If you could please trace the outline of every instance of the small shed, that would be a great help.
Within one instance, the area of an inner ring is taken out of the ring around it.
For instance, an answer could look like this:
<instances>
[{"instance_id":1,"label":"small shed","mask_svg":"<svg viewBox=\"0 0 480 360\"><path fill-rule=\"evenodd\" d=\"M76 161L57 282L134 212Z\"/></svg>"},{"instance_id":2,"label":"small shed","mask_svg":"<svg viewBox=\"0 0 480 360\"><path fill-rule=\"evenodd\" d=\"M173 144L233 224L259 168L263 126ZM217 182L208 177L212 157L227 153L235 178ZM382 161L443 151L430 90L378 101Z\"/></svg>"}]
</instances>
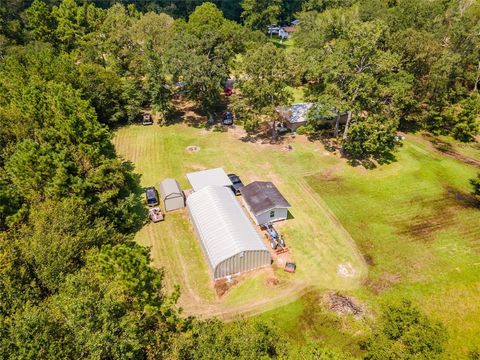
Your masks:
<instances>
[{"instance_id":1,"label":"small shed","mask_svg":"<svg viewBox=\"0 0 480 360\"><path fill-rule=\"evenodd\" d=\"M225 187L213 186L207 186L191 194L187 199L187 208L207 261L215 279L271 265L271 256L269 251L231 191Z\"/></svg>"},{"instance_id":2,"label":"small shed","mask_svg":"<svg viewBox=\"0 0 480 360\"><path fill-rule=\"evenodd\" d=\"M242 188L242 196L247 208L257 225L262 225L268 223L287 219L288 214L288 210L291 206L272 182L266 182L256 181Z\"/></svg>"},{"instance_id":3,"label":"small shed","mask_svg":"<svg viewBox=\"0 0 480 360\"><path fill-rule=\"evenodd\" d=\"M170 211L183 208L185 207L185 196L179 184L175 179L171 178L165 178L160 184L160 188L161 198L164 204L165 211Z\"/></svg>"},{"instance_id":4,"label":"small shed","mask_svg":"<svg viewBox=\"0 0 480 360\"><path fill-rule=\"evenodd\" d=\"M225 172L223 168L216 168L195 172L187 173L186 176L188 180L192 187L193 191L198 191L205 187L210 186L230 187L233 185Z\"/></svg>"}]
</instances>

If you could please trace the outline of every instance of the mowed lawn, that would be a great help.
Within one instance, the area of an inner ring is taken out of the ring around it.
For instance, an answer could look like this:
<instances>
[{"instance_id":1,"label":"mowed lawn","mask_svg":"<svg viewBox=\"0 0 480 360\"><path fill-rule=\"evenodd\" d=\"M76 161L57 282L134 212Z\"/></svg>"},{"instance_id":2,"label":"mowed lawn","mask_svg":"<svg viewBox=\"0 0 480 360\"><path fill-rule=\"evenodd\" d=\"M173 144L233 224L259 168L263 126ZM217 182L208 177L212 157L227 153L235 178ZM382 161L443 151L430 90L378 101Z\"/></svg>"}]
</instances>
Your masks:
<instances>
[{"instance_id":1,"label":"mowed lawn","mask_svg":"<svg viewBox=\"0 0 480 360\"><path fill-rule=\"evenodd\" d=\"M410 136L397 154L398 162L369 171L345 166L332 172L323 171L307 178L308 183L325 201L352 236L369 262L369 279L364 289L354 292L374 307L387 301L404 297L411 299L433 318L440 320L447 326L450 337L447 358L461 358L480 341L480 210L471 196L468 180L474 177L480 169L445 156L433 150L431 144L421 137ZM464 147L463 152L474 156L477 150Z\"/></svg>"},{"instance_id":2,"label":"mowed lawn","mask_svg":"<svg viewBox=\"0 0 480 360\"><path fill-rule=\"evenodd\" d=\"M318 145L306 141L293 143L293 150L287 150L280 146L261 145L241 141L239 131L219 132L209 131L180 124L166 127L154 126L143 127L134 125L122 128L116 132L114 141L119 155L134 164L136 172L140 174L142 186L158 186L162 178L175 177L184 189L189 188L185 173L221 166L228 172L236 172L246 184L256 180L273 181L292 205L291 213L293 217L280 226L291 254L298 267L294 275L284 273L282 269L274 269L279 282L276 286L267 281L273 276L272 272L261 271L250 274L221 299L217 299L205 259L185 210L167 214L165 222L147 225L136 235L136 241L151 248L154 266L165 268L167 288L172 289L175 284L180 285L182 294L180 302L187 312L199 315L233 315L237 313L251 314L279 306L296 298L309 288L351 290L358 288L367 277L367 266L351 237L321 198L304 179L306 175L317 173L342 164L341 160L328 153ZM201 149L197 152L187 152L186 148L193 145ZM343 273L339 269L347 269Z\"/></svg>"}]
</instances>

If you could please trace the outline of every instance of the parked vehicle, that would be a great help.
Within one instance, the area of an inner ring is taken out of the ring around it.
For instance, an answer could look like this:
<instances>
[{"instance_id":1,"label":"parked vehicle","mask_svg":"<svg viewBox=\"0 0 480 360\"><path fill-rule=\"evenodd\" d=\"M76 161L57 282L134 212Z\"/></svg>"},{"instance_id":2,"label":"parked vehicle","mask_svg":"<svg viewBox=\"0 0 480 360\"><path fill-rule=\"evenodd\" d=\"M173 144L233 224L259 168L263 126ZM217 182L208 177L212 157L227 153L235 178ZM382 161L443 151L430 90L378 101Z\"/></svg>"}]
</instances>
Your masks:
<instances>
[{"instance_id":1,"label":"parked vehicle","mask_svg":"<svg viewBox=\"0 0 480 360\"><path fill-rule=\"evenodd\" d=\"M240 195L241 193L241 188L245 187L244 186L244 185L240 179L236 174L235 174L232 173L227 175L231 181L233 185L232 184L231 188L235 195Z\"/></svg>"},{"instance_id":2,"label":"parked vehicle","mask_svg":"<svg viewBox=\"0 0 480 360\"><path fill-rule=\"evenodd\" d=\"M144 114L142 120L142 124L145 125L151 125L153 124L153 120L152 119L151 114Z\"/></svg>"},{"instance_id":3,"label":"parked vehicle","mask_svg":"<svg viewBox=\"0 0 480 360\"><path fill-rule=\"evenodd\" d=\"M233 94L233 90L230 88L225 88L224 93L224 95L228 97L232 95Z\"/></svg>"},{"instance_id":4,"label":"parked vehicle","mask_svg":"<svg viewBox=\"0 0 480 360\"><path fill-rule=\"evenodd\" d=\"M228 111L226 111L223 116L223 120L222 121L224 125L232 125L234 120L234 117L232 112Z\"/></svg>"},{"instance_id":5,"label":"parked vehicle","mask_svg":"<svg viewBox=\"0 0 480 360\"><path fill-rule=\"evenodd\" d=\"M149 217L151 220L151 221L155 223L164 220L164 216L160 208L158 207L154 207L149 209Z\"/></svg>"},{"instance_id":6,"label":"parked vehicle","mask_svg":"<svg viewBox=\"0 0 480 360\"><path fill-rule=\"evenodd\" d=\"M147 187L145 191L147 206L151 207L160 205L159 204L159 199L157 190L153 187Z\"/></svg>"}]
</instances>

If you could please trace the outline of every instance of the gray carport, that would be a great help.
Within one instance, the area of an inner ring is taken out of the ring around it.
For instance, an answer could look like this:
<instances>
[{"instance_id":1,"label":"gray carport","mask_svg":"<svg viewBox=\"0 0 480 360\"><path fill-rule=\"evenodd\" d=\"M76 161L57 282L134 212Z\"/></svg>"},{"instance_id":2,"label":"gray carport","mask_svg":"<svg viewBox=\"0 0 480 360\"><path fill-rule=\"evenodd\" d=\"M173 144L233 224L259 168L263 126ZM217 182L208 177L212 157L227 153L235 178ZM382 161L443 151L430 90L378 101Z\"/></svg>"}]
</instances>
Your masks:
<instances>
[{"instance_id":1,"label":"gray carport","mask_svg":"<svg viewBox=\"0 0 480 360\"><path fill-rule=\"evenodd\" d=\"M271 255L230 189L222 186L208 186L191 194L187 199L187 206L191 219L213 275L215 279L271 265Z\"/></svg>"},{"instance_id":2,"label":"gray carport","mask_svg":"<svg viewBox=\"0 0 480 360\"><path fill-rule=\"evenodd\" d=\"M161 198L164 204L165 211L170 211L183 208L185 207L185 197L183 192L180 186L176 180L171 178L168 178L163 180L160 184L160 188Z\"/></svg>"}]
</instances>

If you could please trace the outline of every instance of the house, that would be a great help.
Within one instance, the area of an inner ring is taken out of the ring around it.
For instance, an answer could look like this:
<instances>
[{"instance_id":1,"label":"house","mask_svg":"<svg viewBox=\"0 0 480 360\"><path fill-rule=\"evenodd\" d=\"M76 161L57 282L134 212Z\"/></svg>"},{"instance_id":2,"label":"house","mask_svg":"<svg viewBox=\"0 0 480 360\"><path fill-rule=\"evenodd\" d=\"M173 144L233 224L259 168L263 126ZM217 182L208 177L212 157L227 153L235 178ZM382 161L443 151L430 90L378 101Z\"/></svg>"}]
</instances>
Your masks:
<instances>
[{"instance_id":1,"label":"house","mask_svg":"<svg viewBox=\"0 0 480 360\"><path fill-rule=\"evenodd\" d=\"M223 169L224 168L215 168L202 171L187 173L186 176L188 180L192 187L193 191L198 191L205 187L210 186L230 187L233 185L232 183Z\"/></svg>"},{"instance_id":2,"label":"house","mask_svg":"<svg viewBox=\"0 0 480 360\"><path fill-rule=\"evenodd\" d=\"M278 108L277 110L285 120L285 124L287 128L294 132L301 126L305 126L307 122L308 112L313 105L313 103L295 103L297 104L292 104L290 108L284 108L286 107Z\"/></svg>"},{"instance_id":3,"label":"house","mask_svg":"<svg viewBox=\"0 0 480 360\"><path fill-rule=\"evenodd\" d=\"M284 118L286 127L294 133L299 127L307 125L309 114L313 106L321 106L321 105L310 103L295 103L297 104L292 104L290 108L283 107L277 108L277 112L279 113L282 118ZM339 115L339 124L346 124L348 116L348 111L342 112L338 114L337 112L333 110L332 111L333 116L329 117L322 117L321 120L326 124L335 124L338 115Z\"/></svg>"},{"instance_id":4,"label":"house","mask_svg":"<svg viewBox=\"0 0 480 360\"><path fill-rule=\"evenodd\" d=\"M287 219L288 214L288 210L291 206L272 182L256 181L242 188L241 192L247 209L258 226L271 222L283 220Z\"/></svg>"},{"instance_id":5,"label":"house","mask_svg":"<svg viewBox=\"0 0 480 360\"><path fill-rule=\"evenodd\" d=\"M230 189L219 186L206 186L191 194L187 199L187 208L198 238L214 278L217 279L270 265L272 260L270 253Z\"/></svg>"},{"instance_id":6,"label":"house","mask_svg":"<svg viewBox=\"0 0 480 360\"><path fill-rule=\"evenodd\" d=\"M164 204L165 211L172 211L178 209L185 208L185 196L180 186L176 180L171 178L165 178L160 184L160 190L161 198Z\"/></svg>"}]
</instances>

